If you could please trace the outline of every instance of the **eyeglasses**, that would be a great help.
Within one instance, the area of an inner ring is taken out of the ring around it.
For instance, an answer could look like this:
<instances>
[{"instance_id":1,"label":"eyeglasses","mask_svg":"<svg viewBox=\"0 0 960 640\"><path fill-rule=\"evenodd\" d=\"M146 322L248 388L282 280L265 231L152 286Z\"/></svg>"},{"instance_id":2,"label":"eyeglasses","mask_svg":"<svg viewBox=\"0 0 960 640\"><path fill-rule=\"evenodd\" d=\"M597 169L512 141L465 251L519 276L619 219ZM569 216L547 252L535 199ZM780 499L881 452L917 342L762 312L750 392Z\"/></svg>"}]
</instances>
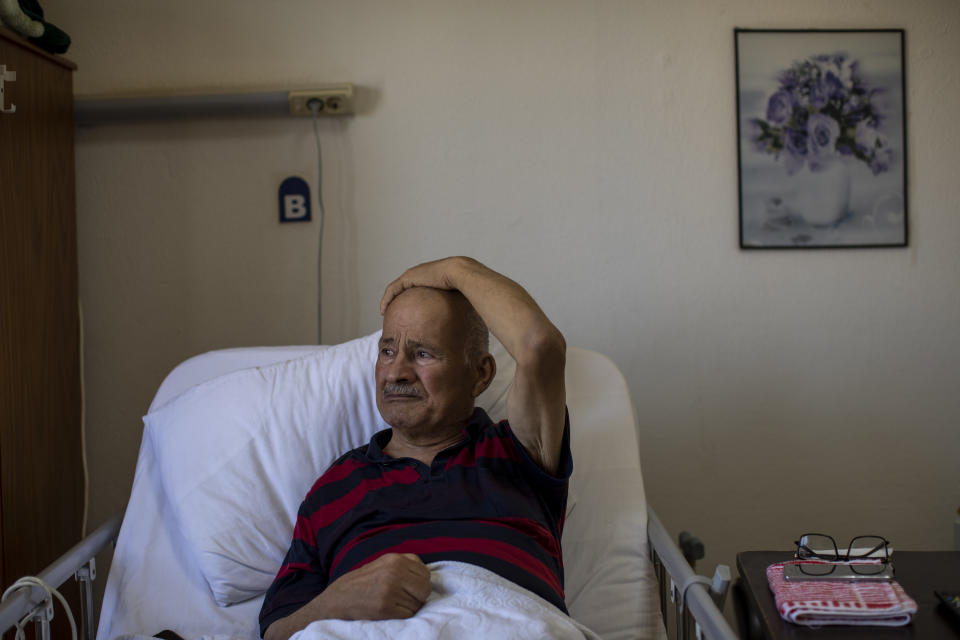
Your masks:
<instances>
[{"instance_id":1,"label":"eyeglasses","mask_svg":"<svg viewBox=\"0 0 960 640\"><path fill-rule=\"evenodd\" d=\"M889 541L882 537L872 535L855 537L850 541L845 554L840 553L836 541L829 535L813 533L803 534L795 543L797 546L796 557L800 559L815 559L834 562L862 559L879 559L883 562L889 561Z\"/></svg>"},{"instance_id":2,"label":"eyeglasses","mask_svg":"<svg viewBox=\"0 0 960 640\"><path fill-rule=\"evenodd\" d=\"M892 579L892 570L893 564L886 562L862 562L844 563L822 562L800 562L790 567L800 574L812 578L836 579L841 580L870 579Z\"/></svg>"}]
</instances>

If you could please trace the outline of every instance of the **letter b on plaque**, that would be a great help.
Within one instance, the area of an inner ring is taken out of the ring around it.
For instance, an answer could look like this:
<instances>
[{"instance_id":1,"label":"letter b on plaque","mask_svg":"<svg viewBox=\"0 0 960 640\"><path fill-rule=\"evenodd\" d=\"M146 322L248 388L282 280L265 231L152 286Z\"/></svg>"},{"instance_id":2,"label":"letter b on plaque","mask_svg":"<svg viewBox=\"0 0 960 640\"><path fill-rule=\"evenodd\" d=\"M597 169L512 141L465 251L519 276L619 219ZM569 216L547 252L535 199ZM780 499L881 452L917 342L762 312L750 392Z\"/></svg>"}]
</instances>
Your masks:
<instances>
[{"instance_id":1,"label":"letter b on plaque","mask_svg":"<svg viewBox=\"0 0 960 640\"><path fill-rule=\"evenodd\" d=\"M280 222L296 222L311 221L309 185L300 177L288 177L281 184L279 190L279 216Z\"/></svg>"}]
</instances>

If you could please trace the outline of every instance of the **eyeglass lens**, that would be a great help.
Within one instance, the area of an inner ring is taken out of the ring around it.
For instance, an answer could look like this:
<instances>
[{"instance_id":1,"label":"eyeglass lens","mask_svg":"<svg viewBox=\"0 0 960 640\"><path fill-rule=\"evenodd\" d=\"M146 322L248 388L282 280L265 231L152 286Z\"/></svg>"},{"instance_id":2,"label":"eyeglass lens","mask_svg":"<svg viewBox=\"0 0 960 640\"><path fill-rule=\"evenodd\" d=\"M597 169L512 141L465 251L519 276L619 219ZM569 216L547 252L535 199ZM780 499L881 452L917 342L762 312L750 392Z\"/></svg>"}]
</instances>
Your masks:
<instances>
[{"instance_id":1,"label":"eyeglass lens","mask_svg":"<svg viewBox=\"0 0 960 640\"><path fill-rule=\"evenodd\" d=\"M839 554L835 540L830 536L822 534L805 534L798 540L798 550L797 554L799 558L817 558L831 560L835 560L839 559Z\"/></svg>"},{"instance_id":2,"label":"eyeglass lens","mask_svg":"<svg viewBox=\"0 0 960 640\"><path fill-rule=\"evenodd\" d=\"M811 563L809 564L799 564L800 571L806 575L817 576L827 575L833 573L838 565L823 563Z\"/></svg>"},{"instance_id":3,"label":"eyeglass lens","mask_svg":"<svg viewBox=\"0 0 960 640\"><path fill-rule=\"evenodd\" d=\"M847 559L875 557L884 558L888 557L887 550L887 542L884 538L877 536L858 536L851 541L847 551Z\"/></svg>"},{"instance_id":4,"label":"eyeglass lens","mask_svg":"<svg viewBox=\"0 0 960 640\"><path fill-rule=\"evenodd\" d=\"M847 565L853 573L861 575L875 575L883 573L887 569L887 565L883 563L855 563Z\"/></svg>"}]
</instances>

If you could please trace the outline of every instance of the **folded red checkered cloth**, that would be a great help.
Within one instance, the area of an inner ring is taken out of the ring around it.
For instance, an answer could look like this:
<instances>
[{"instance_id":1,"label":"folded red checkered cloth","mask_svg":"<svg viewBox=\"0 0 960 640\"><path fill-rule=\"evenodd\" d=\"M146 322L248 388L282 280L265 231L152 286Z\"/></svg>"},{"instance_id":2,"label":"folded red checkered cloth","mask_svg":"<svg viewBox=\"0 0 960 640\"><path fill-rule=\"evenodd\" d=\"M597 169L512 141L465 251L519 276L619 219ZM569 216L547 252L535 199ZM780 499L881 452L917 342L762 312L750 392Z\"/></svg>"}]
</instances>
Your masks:
<instances>
[{"instance_id":1,"label":"folded red checkered cloth","mask_svg":"<svg viewBox=\"0 0 960 640\"><path fill-rule=\"evenodd\" d=\"M824 564L816 561L792 561L777 563L769 566L766 571L769 585L773 593L778 611L783 619L796 624L806 626L847 625L882 626L902 626L908 624L917 610L917 603L908 596L897 581L874 581L814 580L788 581L783 578L784 564Z\"/></svg>"}]
</instances>

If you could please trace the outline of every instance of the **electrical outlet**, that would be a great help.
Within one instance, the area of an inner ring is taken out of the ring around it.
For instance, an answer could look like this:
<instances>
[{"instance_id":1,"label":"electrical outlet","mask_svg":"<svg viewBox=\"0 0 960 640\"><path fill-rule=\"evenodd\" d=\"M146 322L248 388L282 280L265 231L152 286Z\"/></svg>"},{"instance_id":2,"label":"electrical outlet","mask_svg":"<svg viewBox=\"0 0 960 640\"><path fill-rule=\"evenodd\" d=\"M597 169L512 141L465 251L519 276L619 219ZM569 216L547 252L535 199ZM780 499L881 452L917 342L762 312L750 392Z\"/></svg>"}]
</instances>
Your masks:
<instances>
[{"instance_id":1,"label":"electrical outlet","mask_svg":"<svg viewBox=\"0 0 960 640\"><path fill-rule=\"evenodd\" d=\"M312 102L317 100L319 104L318 116L348 115L354 113L354 93L352 84L346 84L326 87L321 89L290 91L289 96L290 114L296 116L313 116Z\"/></svg>"}]
</instances>

